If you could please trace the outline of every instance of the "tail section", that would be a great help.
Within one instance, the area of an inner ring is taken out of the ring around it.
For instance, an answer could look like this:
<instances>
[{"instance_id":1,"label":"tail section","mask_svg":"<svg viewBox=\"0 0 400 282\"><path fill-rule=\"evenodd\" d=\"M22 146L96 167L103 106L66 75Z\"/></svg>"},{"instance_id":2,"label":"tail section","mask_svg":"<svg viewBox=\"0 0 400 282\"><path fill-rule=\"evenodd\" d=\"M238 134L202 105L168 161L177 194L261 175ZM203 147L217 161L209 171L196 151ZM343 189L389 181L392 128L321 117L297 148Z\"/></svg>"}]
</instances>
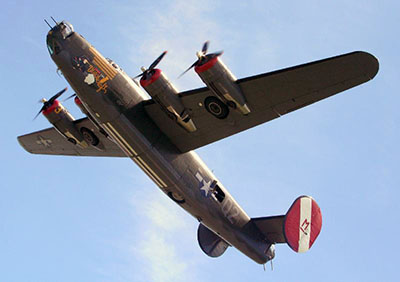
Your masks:
<instances>
[{"instance_id":1,"label":"tail section","mask_svg":"<svg viewBox=\"0 0 400 282\"><path fill-rule=\"evenodd\" d=\"M320 233L322 225L322 217L320 209L315 200L307 196L302 196L297 198L289 209L286 215L269 217L255 218L251 219L268 241L272 243L287 243L292 250L299 253L308 251L311 247Z\"/></svg>"},{"instance_id":2,"label":"tail section","mask_svg":"<svg viewBox=\"0 0 400 282\"><path fill-rule=\"evenodd\" d=\"M235 247L249 257L258 263L264 264L268 261L273 259L275 255L275 243L287 243L292 250L299 253L308 251L312 246L321 231L322 223L322 217L320 209L316 202L311 197L305 196L301 196L295 200L285 215L256 218L252 218L246 225L239 229L232 228L229 233L225 233L225 239L201 223L199 224L197 236L199 244L204 253L211 257L218 257L222 255L230 245Z\"/></svg>"}]
</instances>

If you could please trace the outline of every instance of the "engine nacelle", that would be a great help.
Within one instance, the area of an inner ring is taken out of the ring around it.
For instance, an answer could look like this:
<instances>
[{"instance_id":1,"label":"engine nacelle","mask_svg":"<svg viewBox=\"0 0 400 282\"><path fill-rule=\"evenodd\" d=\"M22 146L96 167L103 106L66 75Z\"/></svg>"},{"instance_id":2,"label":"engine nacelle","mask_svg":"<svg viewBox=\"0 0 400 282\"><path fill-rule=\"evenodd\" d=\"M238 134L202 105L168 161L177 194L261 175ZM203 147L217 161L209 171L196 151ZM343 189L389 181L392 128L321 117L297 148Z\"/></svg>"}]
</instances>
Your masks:
<instances>
[{"instance_id":1,"label":"engine nacelle","mask_svg":"<svg viewBox=\"0 0 400 282\"><path fill-rule=\"evenodd\" d=\"M148 74L140 79L140 83L141 85L153 99L157 103L160 105L163 110L165 110L168 116L189 132L193 132L196 131L196 127L192 120L190 115L178 96L178 92L174 86L170 82L160 69L154 69Z\"/></svg>"},{"instance_id":2,"label":"engine nacelle","mask_svg":"<svg viewBox=\"0 0 400 282\"><path fill-rule=\"evenodd\" d=\"M219 58L220 57L216 56L212 58L199 63L195 66L195 70L202 80L212 92L229 106L234 108L241 112L244 116L251 112L248 106L247 106L245 97L242 92L239 86L236 82L236 79L230 71L225 65ZM209 111L214 114L212 108Z\"/></svg>"},{"instance_id":3,"label":"engine nacelle","mask_svg":"<svg viewBox=\"0 0 400 282\"><path fill-rule=\"evenodd\" d=\"M67 140L76 145L78 145L84 148L89 147L83 136L74 123L74 119L65 107L56 99L51 106L46 109L42 111L43 114L47 119L55 128L62 135L67 138Z\"/></svg>"}]
</instances>

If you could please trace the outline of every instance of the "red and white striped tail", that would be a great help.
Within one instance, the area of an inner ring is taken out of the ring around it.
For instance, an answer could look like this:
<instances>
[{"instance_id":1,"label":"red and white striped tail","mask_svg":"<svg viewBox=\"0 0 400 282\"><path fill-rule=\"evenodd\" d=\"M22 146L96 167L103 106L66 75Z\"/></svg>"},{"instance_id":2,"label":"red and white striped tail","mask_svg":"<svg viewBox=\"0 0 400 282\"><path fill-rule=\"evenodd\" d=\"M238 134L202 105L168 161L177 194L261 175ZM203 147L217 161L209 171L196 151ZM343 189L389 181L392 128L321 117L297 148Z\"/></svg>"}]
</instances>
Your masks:
<instances>
[{"instance_id":1,"label":"red and white striped tail","mask_svg":"<svg viewBox=\"0 0 400 282\"><path fill-rule=\"evenodd\" d=\"M297 198L288 211L285 217L284 224L284 234L287 244L296 252L302 253L309 250L320 233L322 225L322 217L320 209L315 200L308 196L302 196Z\"/></svg>"}]
</instances>

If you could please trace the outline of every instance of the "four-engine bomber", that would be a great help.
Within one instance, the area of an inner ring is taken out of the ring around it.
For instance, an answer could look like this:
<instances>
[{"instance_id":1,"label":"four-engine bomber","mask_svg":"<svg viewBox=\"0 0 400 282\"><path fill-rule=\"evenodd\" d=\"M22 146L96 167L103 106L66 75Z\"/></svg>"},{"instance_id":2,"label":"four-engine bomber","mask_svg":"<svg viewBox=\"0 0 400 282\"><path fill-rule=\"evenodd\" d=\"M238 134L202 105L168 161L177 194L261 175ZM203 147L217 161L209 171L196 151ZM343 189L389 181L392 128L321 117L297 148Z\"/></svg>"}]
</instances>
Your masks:
<instances>
[{"instance_id":1,"label":"four-engine bomber","mask_svg":"<svg viewBox=\"0 0 400 282\"><path fill-rule=\"evenodd\" d=\"M285 243L296 252L305 252L309 250L320 233L322 225L322 213L315 200L307 196L302 196L296 199L285 215L250 218L214 174L193 150L286 114L368 81L376 75L379 65L375 57L365 52L358 51L278 71L237 80L219 58L222 52L207 54L208 42L203 45L202 51L197 53L198 60L183 73L194 67L196 72L207 86L191 91L179 93L159 68L155 68L167 52L162 53L148 68L142 68L140 84L153 99L148 98L139 85L111 60L106 58L84 38L73 30L72 25L65 21L57 23L47 34L47 44L51 57L76 94L75 103L87 117L76 121L57 99L67 90L62 90L49 100L43 99L43 105L38 114L42 113L54 127L17 137L20 144L29 152L37 154L88 156L128 157L142 169L162 191L199 222L197 237L201 249L211 257L221 256L229 246L233 246L257 263L263 264L275 257L275 243Z\"/></svg>"}]
</instances>

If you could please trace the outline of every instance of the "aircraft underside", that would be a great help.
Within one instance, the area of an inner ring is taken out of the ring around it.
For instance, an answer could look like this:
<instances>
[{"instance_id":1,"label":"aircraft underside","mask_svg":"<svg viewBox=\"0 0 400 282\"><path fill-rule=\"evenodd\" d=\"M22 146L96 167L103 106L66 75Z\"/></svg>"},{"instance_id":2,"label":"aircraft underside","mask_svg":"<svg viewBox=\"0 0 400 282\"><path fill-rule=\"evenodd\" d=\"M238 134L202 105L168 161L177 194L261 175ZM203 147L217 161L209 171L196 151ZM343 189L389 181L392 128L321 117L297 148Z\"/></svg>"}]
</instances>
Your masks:
<instances>
[{"instance_id":1,"label":"aircraft underside","mask_svg":"<svg viewBox=\"0 0 400 282\"><path fill-rule=\"evenodd\" d=\"M287 243L295 252L304 252L310 249L320 232L322 225L321 210L311 197L303 196L296 199L285 215L257 218L250 218L193 150L281 116L372 79L378 71L378 60L366 52L355 52L282 70L237 80L220 58L223 52L207 53L209 42L197 54L198 59L187 71L193 67L207 87L180 93L157 66L167 53L162 53L147 69L143 67L139 83L151 98L113 61L104 57L66 22L59 22L51 29L47 37L48 48L53 60L74 91L72 96L86 118L75 120L64 106L57 100L66 90L61 91L48 100L43 99L43 106L40 111L54 127L18 137L18 141L28 152L39 154L82 156L128 157L141 168L164 193L199 221L198 240L201 248L208 256L215 257L221 256L230 245L258 263L263 264L275 257L275 243Z\"/></svg>"}]
</instances>

